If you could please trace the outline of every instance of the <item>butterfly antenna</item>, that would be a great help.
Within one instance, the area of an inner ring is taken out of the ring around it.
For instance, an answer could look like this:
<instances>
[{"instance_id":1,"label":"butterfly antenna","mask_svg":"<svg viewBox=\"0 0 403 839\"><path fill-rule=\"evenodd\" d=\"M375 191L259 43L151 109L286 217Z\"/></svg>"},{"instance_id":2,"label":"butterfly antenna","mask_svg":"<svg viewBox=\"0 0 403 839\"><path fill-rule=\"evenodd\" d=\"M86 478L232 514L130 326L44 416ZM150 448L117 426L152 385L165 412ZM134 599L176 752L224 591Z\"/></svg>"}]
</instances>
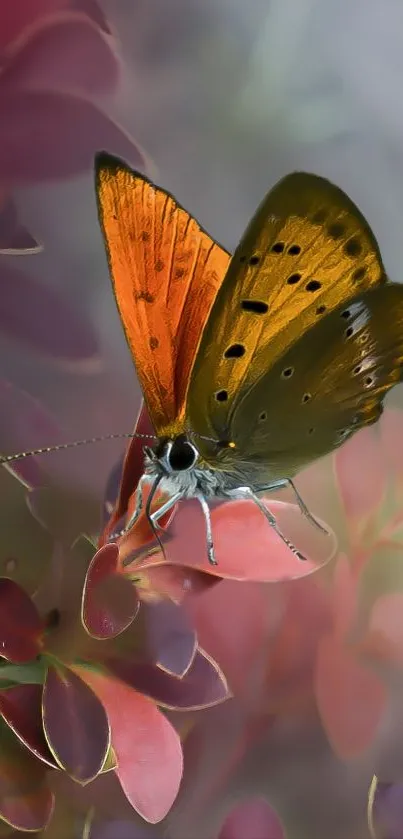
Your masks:
<instances>
[{"instance_id":1,"label":"butterfly antenna","mask_svg":"<svg viewBox=\"0 0 403 839\"><path fill-rule=\"evenodd\" d=\"M77 447L91 444L101 442L120 439L133 439L133 438L157 440L158 439L155 435L151 435L139 433L117 433L94 437L86 439L39 448L10 455L0 455L0 465L8 464L31 456L35 456L64 450Z\"/></svg>"}]
</instances>

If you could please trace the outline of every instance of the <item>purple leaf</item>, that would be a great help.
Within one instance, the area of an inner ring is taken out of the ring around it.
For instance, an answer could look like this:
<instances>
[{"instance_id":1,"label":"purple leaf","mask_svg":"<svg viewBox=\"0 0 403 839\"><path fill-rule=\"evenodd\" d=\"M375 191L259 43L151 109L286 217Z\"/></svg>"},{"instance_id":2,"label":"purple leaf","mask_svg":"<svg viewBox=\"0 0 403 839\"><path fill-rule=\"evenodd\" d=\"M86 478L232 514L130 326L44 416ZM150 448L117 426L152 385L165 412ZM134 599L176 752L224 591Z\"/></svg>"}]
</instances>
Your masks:
<instances>
[{"instance_id":1,"label":"purple leaf","mask_svg":"<svg viewBox=\"0 0 403 839\"><path fill-rule=\"evenodd\" d=\"M92 689L70 670L61 666L49 668L43 691L43 723L46 737L51 750L59 764L65 769L72 778L82 784L87 783L95 778L102 769L110 744L110 734L107 714Z\"/></svg>"},{"instance_id":2,"label":"purple leaf","mask_svg":"<svg viewBox=\"0 0 403 839\"><path fill-rule=\"evenodd\" d=\"M403 784L391 783L383 783L374 779L373 784L373 794L372 807L370 799L369 815L372 820L372 825L373 834L380 839L403 839Z\"/></svg>"},{"instance_id":3,"label":"purple leaf","mask_svg":"<svg viewBox=\"0 0 403 839\"><path fill-rule=\"evenodd\" d=\"M2 291L0 299L0 330L13 340L39 353L49 356L53 360L58 359L72 363L93 362L98 359L98 342L91 324L80 311L79 306L73 308L70 304L55 287L47 286L14 267L4 264L1 268L0 275Z\"/></svg>"},{"instance_id":4,"label":"purple leaf","mask_svg":"<svg viewBox=\"0 0 403 839\"><path fill-rule=\"evenodd\" d=\"M88 100L72 95L53 92L31 91L20 91L14 94L6 90L0 92L0 121L2 128L0 139L0 180L12 181L19 184L70 177L92 169L96 151L104 148L128 161L135 168L145 169L146 157L126 132L95 105Z\"/></svg>"},{"instance_id":5,"label":"purple leaf","mask_svg":"<svg viewBox=\"0 0 403 839\"><path fill-rule=\"evenodd\" d=\"M22 663L30 661L35 658L42 651L42 643L43 623L31 598L17 583L10 579L0 577L0 656L14 663Z\"/></svg>"},{"instance_id":6,"label":"purple leaf","mask_svg":"<svg viewBox=\"0 0 403 839\"><path fill-rule=\"evenodd\" d=\"M176 677L149 663L131 662L124 659L107 659L106 664L112 673L139 692L152 698L159 704L168 708L179 710L191 710L205 708L215 705L229 698L230 694L225 678L215 662L202 651L198 649L190 667L182 679Z\"/></svg>"},{"instance_id":7,"label":"purple leaf","mask_svg":"<svg viewBox=\"0 0 403 839\"><path fill-rule=\"evenodd\" d=\"M168 600L163 600L159 602L144 606L149 649L154 662L163 670L178 677L183 677L191 665L195 655L197 647L196 633L192 627L186 614L180 607Z\"/></svg>"},{"instance_id":8,"label":"purple leaf","mask_svg":"<svg viewBox=\"0 0 403 839\"><path fill-rule=\"evenodd\" d=\"M59 768L54 760L45 738L42 723L42 685L36 684L25 684L11 687L0 691L0 712L4 719L22 743L37 757L45 763L54 768Z\"/></svg>"}]
</instances>

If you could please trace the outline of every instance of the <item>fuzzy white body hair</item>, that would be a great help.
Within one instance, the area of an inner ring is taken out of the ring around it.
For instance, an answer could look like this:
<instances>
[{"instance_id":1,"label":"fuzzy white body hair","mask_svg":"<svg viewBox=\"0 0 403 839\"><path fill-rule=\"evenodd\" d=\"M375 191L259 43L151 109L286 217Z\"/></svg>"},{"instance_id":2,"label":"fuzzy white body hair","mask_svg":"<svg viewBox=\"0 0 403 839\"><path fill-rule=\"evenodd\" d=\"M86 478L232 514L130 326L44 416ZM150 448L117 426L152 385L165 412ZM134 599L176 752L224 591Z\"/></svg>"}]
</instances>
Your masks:
<instances>
[{"instance_id":1,"label":"fuzzy white body hair","mask_svg":"<svg viewBox=\"0 0 403 839\"><path fill-rule=\"evenodd\" d=\"M202 495L206 498L221 497L225 497L227 491L233 487L230 477L227 473L215 471L208 468L195 465L187 470L179 471L168 474L164 474L164 470L159 462L154 462L150 461L146 463L145 473L151 482L159 475L163 472L163 476L159 485L160 489L172 496L179 493L185 498L190 498L195 497L198 493Z\"/></svg>"}]
</instances>

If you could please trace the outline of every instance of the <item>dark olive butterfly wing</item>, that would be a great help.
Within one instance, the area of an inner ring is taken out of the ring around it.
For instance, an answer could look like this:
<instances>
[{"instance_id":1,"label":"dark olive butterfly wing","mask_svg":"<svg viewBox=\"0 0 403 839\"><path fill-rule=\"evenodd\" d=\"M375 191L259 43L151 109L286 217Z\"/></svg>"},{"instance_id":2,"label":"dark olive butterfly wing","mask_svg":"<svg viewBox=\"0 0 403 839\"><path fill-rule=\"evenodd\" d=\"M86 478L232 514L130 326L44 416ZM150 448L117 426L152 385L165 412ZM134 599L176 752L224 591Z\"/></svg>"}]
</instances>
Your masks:
<instances>
[{"instance_id":1,"label":"dark olive butterfly wing","mask_svg":"<svg viewBox=\"0 0 403 839\"><path fill-rule=\"evenodd\" d=\"M210 312L193 366L187 397L186 411L192 430L202 436L223 440L232 439L235 423L239 442L242 435L245 443L250 439L250 422L255 419L241 406L253 391L266 376L269 389L263 405L258 409L261 413L271 399L270 388L275 380L269 372L277 363L282 364L292 345L298 345L298 352L303 356L309 341L308 336L322 319L326 319L325 334L330 328L329 316L332 312L367 290L385 283L386 278L376 239L361 213L345 193L323 178L303 173L295 173L285 178L271 190L254 216L233 257ZM276 424L282 426L285 406L279 401L276 412ZM209 445L200 441L201 452L215 465ZM339 345L333 344L334 363L337 364ZM289 388L297 381L293 378Z\"/></svg>"},{"instance_id":2,"label":"dark olive butterfly wing","mask_svg":"<svg viewBox=\"0 0 403 839\"><path fill-rule=\"evenodd\" d=\"M239 401L230 417L228 430L236 448L223 451L227 465L243 464L240 471L254 485L264 478L292 477L302 466L334 449L361 427L376 422L382 411L382 402L386 392L403 378L403 285L388 284L366 292L330 314L301 336Z\"/></svg>"}]
</instances>

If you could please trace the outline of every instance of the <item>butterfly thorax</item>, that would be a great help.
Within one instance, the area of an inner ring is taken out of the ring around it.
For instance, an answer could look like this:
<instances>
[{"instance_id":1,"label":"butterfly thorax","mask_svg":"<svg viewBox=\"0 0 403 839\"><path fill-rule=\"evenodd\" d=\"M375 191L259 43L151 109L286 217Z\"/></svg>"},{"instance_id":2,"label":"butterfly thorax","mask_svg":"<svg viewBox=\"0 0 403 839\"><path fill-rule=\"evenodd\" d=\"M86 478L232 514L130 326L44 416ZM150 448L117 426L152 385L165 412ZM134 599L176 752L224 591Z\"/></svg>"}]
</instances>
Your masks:
<instances>
[{"instance_id":1,"label":"butterfly thorax","mask_svg":"<svg viewBox=\"0 0 403 839\"><path fill-rule=\"evenodd\" d=\"M160 488L171 495L180 492L184 498L191 498L199 493L207 497L222 496L229 487L228 476L225 472L212 469L201 457L196 446L184 433L174 438L162 438L154 449L145 448L145 474L151 479L161 476Z\"/></svg>"}]
</instances>

